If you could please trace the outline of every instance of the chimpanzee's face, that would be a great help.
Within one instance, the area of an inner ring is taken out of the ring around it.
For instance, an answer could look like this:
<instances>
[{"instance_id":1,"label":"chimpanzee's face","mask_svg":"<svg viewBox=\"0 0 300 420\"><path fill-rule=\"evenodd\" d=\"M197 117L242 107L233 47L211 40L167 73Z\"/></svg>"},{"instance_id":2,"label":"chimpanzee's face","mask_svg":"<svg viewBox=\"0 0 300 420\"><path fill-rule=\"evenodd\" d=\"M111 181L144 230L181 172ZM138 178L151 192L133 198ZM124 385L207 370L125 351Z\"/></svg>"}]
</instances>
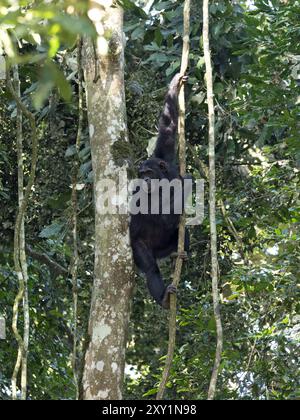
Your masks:
<instances>
[{"instance_id":1,"label":"chimpanzee's face","mask_svg":"<svg viewBox=\"0 0 300 420\"><path fill-rule=\"evenodd\" d=\"M151 186L151 181L154 180L159 180L163 179L167 177L168 167L168 166L167 162L157 158L152 158L145 161L140 165L138 173L139 174L139 178L146 182L147 186L147 192L149 193L152 191Z\"/></svg>"}]
</instances>

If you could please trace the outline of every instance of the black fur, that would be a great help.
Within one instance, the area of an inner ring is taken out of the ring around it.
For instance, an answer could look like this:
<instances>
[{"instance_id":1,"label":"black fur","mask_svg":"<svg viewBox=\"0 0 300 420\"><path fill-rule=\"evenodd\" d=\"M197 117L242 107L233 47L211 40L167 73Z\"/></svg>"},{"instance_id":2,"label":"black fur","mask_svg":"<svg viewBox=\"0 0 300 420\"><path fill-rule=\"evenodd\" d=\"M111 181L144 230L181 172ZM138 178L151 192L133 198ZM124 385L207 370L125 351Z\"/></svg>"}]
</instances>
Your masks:
<instances>
[{"instance_id":1,"label":"black fur","mask_svg":"<svg viewBox=\"0 0 300 420\"><path fill-rule=\"evenodd\" d=\"M145 214L132 215L130 225L130 237L134 260L139 269L146 275L148 288L155 301L165 308L169 308L169 295L176 292L176 288L171 285L165 287L159 268L157 264L157 259L164 258L177 251L178 243L178 227L181 215L175 214L164 215L161 211L157 215ZM155 150L152 157L146 161L142 163L139 169L139 177L145 181L150 187L151 179L180 179L178 168L175 162L175 147L178 122L178 94L181 83L185 81L178 73L173 79L169 87L165 100L164 108L159 121L159 132ZM188 251L189 241L188 235L186 231L185 245L186 251ZM170 207L173 208L174 202L174 195L171 194L171 200Z\"/></svg>"}]
</instances>

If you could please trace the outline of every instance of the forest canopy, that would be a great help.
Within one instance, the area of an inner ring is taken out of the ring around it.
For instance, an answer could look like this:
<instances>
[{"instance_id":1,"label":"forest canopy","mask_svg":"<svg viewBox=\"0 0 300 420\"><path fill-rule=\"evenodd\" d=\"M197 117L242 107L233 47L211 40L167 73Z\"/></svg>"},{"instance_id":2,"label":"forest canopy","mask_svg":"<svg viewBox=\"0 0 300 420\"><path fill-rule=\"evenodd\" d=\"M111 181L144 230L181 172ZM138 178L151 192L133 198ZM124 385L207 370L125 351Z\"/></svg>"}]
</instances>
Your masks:
<instances>
[{"instance_id":1,"label":"forest canopy","mask_svg":"<svg viewBox=\"0 0 300 420\"><path fill-rule=\"evenodd\" d=\"M119 108L104 107L91 111L91 93L102 80L106 61L101 59L107 48L113 63L118 53L118 42L111 30L94 24L99 17L91 2L70 0L2 0L0 7L0 394L0 400L12 399L12 380L16 387L17 398L21 398L22 380L14 378L21 340L26 350L26 334L18 339L12 325L17 321L14 305L26 267L26 292L19 301L18 330L28 332L26 396L32 400L72 400L79 396L85 354L88 344L88 328L94 283L94 262L99 256L95 249L107 246L107 234L94 228L102 221L95 214L96 180L92 121L108 124L120 121L117 138L108 153L104 144L97 150L109 168L128 167L128 178L137 176L137 165L147 158L147 152L157 135L157 124L167 87L181 65L184 1L145 1L117 0L110 9L124 10L124 66L112 97L122 95L124 75L125 99ZM215 124L216 182L219 286L224 343L215 399L224 400L299 400L300 324L299 278L300 256L300 117L300 53L299 48L300 4L298 0L264 0L242 1L210 1L210 43L213 71ZM202 2L191 1L190 26L190 46L185 116L187 171L193 178L205 180L205 217L202 225L190 227L190 255L182 273L178 294L177 325L177 344L165 395L168 400L206 400L215 354L216 330L211 289L209 190L208 116L206 94ZM150 299L143 276L127 270L118 283L130 288L128 277L134 278L134 292L132 296L130 322L123 332L127 337L123 399L153 399L158 391L168 345L168 315ZM24 233L21 218L16 239L16 221L28 186ZM174 270L171 262L165 259L160 266L164 278L170 278ZM116 268L117 253L108 254L107 267ZM16 267L16 244L19 251L21 282ZM122 238L123 224L121 220L115 231ZM104 103L101 91L95 104Z\"/></svg>"}]
</instances>

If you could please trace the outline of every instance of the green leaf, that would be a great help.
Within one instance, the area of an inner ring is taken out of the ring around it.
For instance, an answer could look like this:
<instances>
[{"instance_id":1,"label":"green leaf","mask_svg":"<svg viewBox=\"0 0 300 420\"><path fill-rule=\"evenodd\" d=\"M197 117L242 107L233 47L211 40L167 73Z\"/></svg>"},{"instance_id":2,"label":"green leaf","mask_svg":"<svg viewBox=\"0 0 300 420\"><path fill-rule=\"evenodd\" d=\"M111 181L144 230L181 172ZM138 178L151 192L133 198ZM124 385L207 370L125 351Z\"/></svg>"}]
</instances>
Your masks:
<instances>
[{"instance_id":1,"label":"green leaf","mask_svg":"<svg viewBox=\"0 0 300 420\"><path fill-rule=\"evenodd\" d=\"M143 27L139 25L131 34L131 38L133 41L139 39L143 39L145 32Z\"/></svg>"},{"instance_id":2,"label":"green leaf","mask_svg":"<svg viewBox=\"0 0 300 420\"><path fill-rule=\"evenodd\" d=\"M51 58L53 58L56 54L59 49L60 45L60 38L57 36L55 35L51 37L49 41L49 47L48 56Z\"/></svg>"},{"instance_id":3,"label":"green leaf","mask_svg":"<svg viewBox=\"0 0 300 420\"><path fill-rule=\"evenodd\" d=\"M58 66L53 63L50 63L50 68L52 69L54 80L60 94L65 101L70 101L72 93L71 87L65 76Z\"/></svg>"},{"instance_id":4,"label":"green leaf","mask_svg":"<svg viewBox=\"0 0 300 420\"><path fill-rule=\"evenodd\" d=\"M219 83L215 83L214 86L214 93L217 94L222 94L224 90L224 86L223 84L218 82Z\"/></svg>"},{"instance_id":5,"label":"green leaf","mask_svg":"<svg viewBox=\"0 0 300 420\"><path fill-rule=\"evenodd\" d=\"M50 92L55 85L57 87L60 94L64 100L69 101L71 98L72 93L70 84L66 79L63 73L55 63L51 61L46 61L43 68L39 81L37 89L33 96L33 101L34 105L37 110L41 109L44 103L49 96Z\"/></svg>"},{"instance_id":6,"label":"green leaf","mask_svg":"<svg viewBox=\"0 0 300 420\"><path fill-rule=\"evenodd\" d=\"M167 68L166 72L166 76L168 77L172 75L179 69L181 64L180 60L178 60L174 62Z\"/></svg>"},{"instance_id":7,"label":"green leaf","mask_svg":"<svg viewBox=\"0 0 300 420\"><path fill-rule=\"evenodd\" d=\"M202 91L192 96L191 99L192 102L196 102L199 106L204 101L206 97L206 93Z\"/></svg>"},{"instance_id":8,"label":"green leaf","mask_svg":"<svg viewBox=\"0 0 300 420\"><path fill-rule=\"evenodd\" d=\"M76 145L70 145L67 149L65 153L65 157L67 158L73 156L77 153Z\"/></svg>"},{"instance_id":9,"label":"green leaf","mask_svg":"<svg viewBox=\"0 0 300 420\"><path fill-rule=\"evenodd\" d=\"M162 45L163 40L163 36L159 28L158 27L155 31L155 41L159 47Z\"/></svg>"},{"instance_id":10,"label":"green leaf","mask_svg":"<svg viewBox=\"0 0 300 420\"><path fill-rule=\"evenodd\" d=\"M201 69L205 64L205 59L206 58L202 57L198 60L196 67L197 66L198 69Z\"/></svg>"},{"instance_id":11,"label":"green leaf","mask_svg":"<svg viewBox=\"0 0 300 420\"><path fill-rule=\"evenodd\" d=\"M41 80L38 84L38 87L36 91L33 96L33 104L36 110L40 110L42 107L47 98L48 98L51 91L54 86L54 84L53 80L50 80L42 82Z\"/></svg>"},{"instance_id":12,"label":"green leaf","mask_svg":"<svg viewBox=\"0 0 300 420\"><path fill-rule=\"evenodd\" d=\"M143 9L137 6L133 1L129 0L116 0L116 3L120 5L125 10L132 11L134 15L143 19L147 19L148 17L148 16Z\"/></svg>"},{"instance_id":13,"label":"green leaf","mask_svg":"<svg viewBox=\"0 0 300 420\"><path fill-rule=\"evenodd\" d=\"M144 394L143 393L143 397L151 396L156 394L158 391L158 389L156 388L154 388L148 391Z\"/></svg>"}]
</instances>

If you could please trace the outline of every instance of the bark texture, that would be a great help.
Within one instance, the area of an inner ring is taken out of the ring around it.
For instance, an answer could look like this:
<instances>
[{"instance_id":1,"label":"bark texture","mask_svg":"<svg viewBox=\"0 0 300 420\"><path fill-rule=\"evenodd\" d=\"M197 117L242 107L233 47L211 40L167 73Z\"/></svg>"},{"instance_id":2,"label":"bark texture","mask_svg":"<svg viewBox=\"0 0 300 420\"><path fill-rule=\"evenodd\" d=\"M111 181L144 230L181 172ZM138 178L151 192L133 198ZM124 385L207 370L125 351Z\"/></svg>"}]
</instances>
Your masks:
<instances>
[{"instance_id":1,"label":"bark texture","mask_svg":"<svg viewBox=\"0 0 300 420\"><path fill-rule=\"evenodd\" d=\"M90 3L89 17L93 20L98 36L97 40L85 39L83 47L83 62L87 96L87 104L94 176L95 220L95 259L94 280L89 327L90 342L86 354L83 378L83 400L121 399L124 374L125 360L126 337L130 312L130 305L133 282L132 261L127 222L127 216L116 214L101 214L102 203L101 182L105 179L117 180L127 167L115 165L112 150L116 142L127 141L125 96L124 91L124 55L123 32L123 11L118 7L112 7L112 1L102 1L98 0ZM116 191L112 190L109 199L113 205L116 199Z\"/></svg>"}]
</instances>

